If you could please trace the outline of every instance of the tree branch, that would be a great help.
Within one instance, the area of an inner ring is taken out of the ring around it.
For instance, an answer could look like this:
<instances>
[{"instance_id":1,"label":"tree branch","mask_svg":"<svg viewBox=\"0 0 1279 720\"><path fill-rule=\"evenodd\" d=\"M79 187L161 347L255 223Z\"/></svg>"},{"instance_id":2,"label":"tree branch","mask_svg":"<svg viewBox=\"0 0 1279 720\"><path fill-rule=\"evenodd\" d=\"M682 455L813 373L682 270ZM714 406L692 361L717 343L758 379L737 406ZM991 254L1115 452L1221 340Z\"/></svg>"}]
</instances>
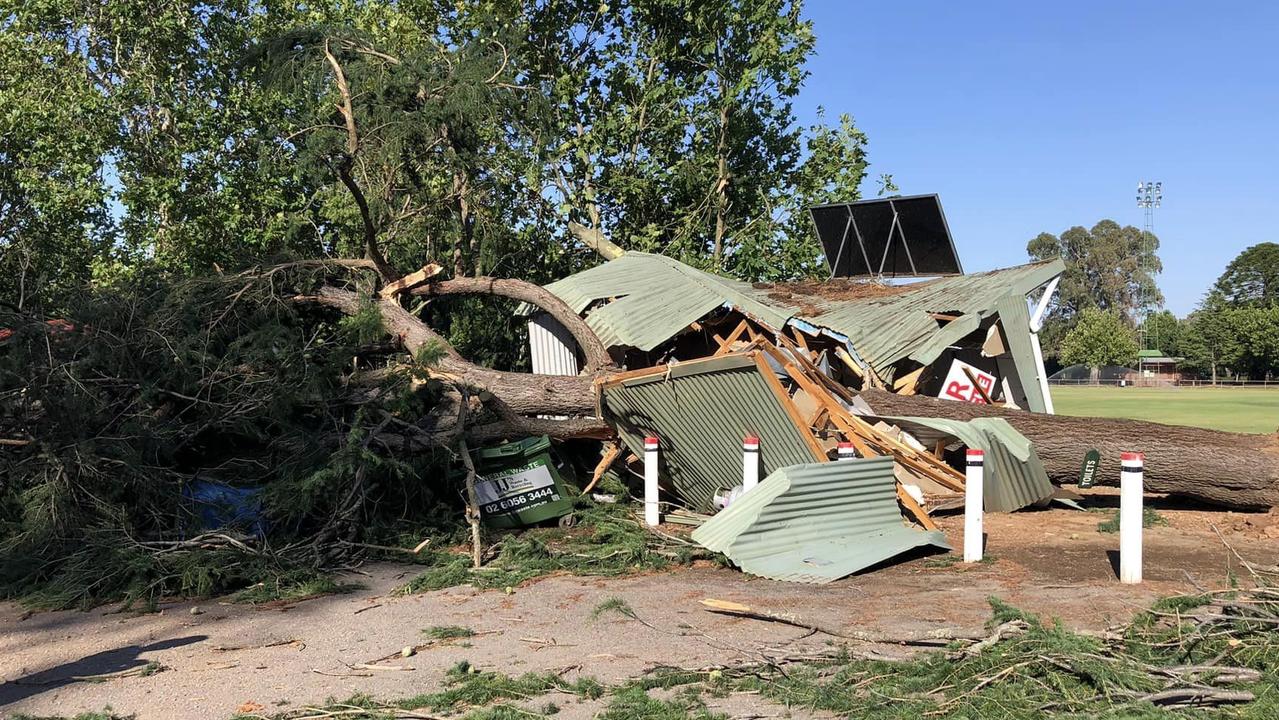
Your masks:
<instances>
[{"instance_id":1,"label":"tree branch","mask_svg":"<svg viewBox=\"0 0 1279 720\"><path fill-rule=\"evenodd\" d=\"M343 68L330 49L328 39L323 46L324 56L334 72L335 82L341 99L337 106L337 111L342 119L346 132L345 152L335 167L338 177L351 194L358 207L362 221L366 257L373 262L382 278L388 282L397 279L398 275L386 260L377 244L377 230L370 207L364 194L352 174L352 166L361 146L353 109L352 95Z\"/></svg>"},{"instance_id":2,"label":"tree branch","mask_svg":"<svg viewBox=\"0 0 1279 720\"><path fill-rule=\"evenodd\" d=\"M538 285L517 279L475 278L462 277L446 281L436 282L412 290L413 295L444 296L471 294L483 294L509 298L533 304L553 317L570 332L585 355L586 363L582 373L589 375L613 364L604 346L589 325L561 299Z\"/></svg>"}]
</instances>

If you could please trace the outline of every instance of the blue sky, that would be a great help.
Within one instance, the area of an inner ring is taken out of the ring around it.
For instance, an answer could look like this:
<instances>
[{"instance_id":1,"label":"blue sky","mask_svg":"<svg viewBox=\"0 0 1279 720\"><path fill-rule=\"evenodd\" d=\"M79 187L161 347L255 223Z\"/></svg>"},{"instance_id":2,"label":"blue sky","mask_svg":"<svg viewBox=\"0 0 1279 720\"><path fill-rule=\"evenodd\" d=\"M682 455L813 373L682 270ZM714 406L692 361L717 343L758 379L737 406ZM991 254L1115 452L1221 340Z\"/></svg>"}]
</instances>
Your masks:
<instances>
[{"instance_id":1,"label":"blue sky","mask_svg":"<svg viewBox=\"0 0 1279 720\"><path fill-rule=\"evenodd\" d=\"M1154 221L1165 269L1159 280L1170 310L1184 316L1239 250L1262 241L1279 241L1275 219L1279 182L1279 4L1220 2L1075 3L1003 2L851 2L808 0L804 13L814 21L818 44L796 112L809 123L821 104L832 118L847 111L868 135L872 177L891 172L903 194L939 192L966 271L976 271L1025 262L1025 243L1041 231L1058 232L1105 218L1140 226L1143 212L1135 205L1136 183L1144 178L1163 181L1165 200ZM869 182L862 194L872 197L878 188Z\"/></svg>"}]
</instances>

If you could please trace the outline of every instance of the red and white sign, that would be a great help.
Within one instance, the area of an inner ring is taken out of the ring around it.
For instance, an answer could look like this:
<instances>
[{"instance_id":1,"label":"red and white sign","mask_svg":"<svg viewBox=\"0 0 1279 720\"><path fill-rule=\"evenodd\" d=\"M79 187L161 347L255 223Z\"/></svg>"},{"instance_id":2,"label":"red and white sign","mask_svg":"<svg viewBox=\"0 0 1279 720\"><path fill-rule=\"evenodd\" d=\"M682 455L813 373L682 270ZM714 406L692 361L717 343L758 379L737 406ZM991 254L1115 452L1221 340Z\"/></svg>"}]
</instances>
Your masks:
<instances>
[{"instance_id":1,"label":"red and white sign","mask_svg":"<svg viewBox=\"0 0 1279 720\"><path fill-rule=\"evenodd\" d=\"M963 370L968 370L988 396L993 396L996 380L994 376L959 360L954 360L938 394L939 399L951 400L981 404L985 404L981 394L973 382Z\"/></svg>"}]
</instances>

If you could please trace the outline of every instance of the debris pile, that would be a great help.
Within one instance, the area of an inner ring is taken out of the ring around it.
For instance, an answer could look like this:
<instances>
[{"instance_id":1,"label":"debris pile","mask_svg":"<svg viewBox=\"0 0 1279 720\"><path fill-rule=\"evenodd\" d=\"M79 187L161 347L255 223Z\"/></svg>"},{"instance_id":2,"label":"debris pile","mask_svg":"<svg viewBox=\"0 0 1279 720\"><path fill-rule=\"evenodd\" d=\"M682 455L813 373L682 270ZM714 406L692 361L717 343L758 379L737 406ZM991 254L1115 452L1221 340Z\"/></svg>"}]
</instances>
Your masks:
<instances>
[{"instance_id":1,"label":"debris pile","mask_svg":"<svg viewBox=\"0 0 1279 720\"><path fill-rule=\"evenodd\" d=\"M1042 366L1026 300L1039 288L1043 305L1062 269L1059 261L901 286L842 280L830 284L753 285L715 276L662 256L630 253L546 287L588 323L622 372L601 375L594 384L597 415L616 433L617 443L606 446L586 490L591 491L605 474L640 476L638 466L647 455L656 468L665 520L697 525L692 540L726 555L748 573L792 581L829 582L919 546L951 547L930 514L963 507L964 474L956 469L966 447L982 449L993 458L983 483L987 511L1010 511L1049 501L1055 492L1031 442L998 417L961 421L927 417L878 415L859 395L878 388L903 396L922 394L953 400L1046 410ZM581 351L554 319L530 305L521 311L528 317L535 373L575 375L582 365Z\"/></svg>"},{"instance_id":2,"label":"debris pile","mask_svg":"<svg viewBox=\"0 0 1279 720\"><path fill-rule=\"evenodd\" d=\"M984 511L1007 512L1056 501L1078 507L1055 483L1074 482L1084 457L1098 454L1073 435L1054 443L1038 423L1063 423L1053 413L1036 331L1064 267L1057 261L896 286L846 279L796 284L748 284L704 272L663 256L629 253L545 287L588 324L622 372L600 374L594 385L596 414L618 437L598 461L589 488L619 465L637 478L646 447L659 479L665 520L702 526L692 537L704 546L726 554L747 572L784 579L825 583L922 544L949 547L930 515L964 507L965 479L959 468L966 449L981 450L988 459L982 481ZM575 376L583 366L582 351L553 317L527 304L534 372ZM888 532L882 510L891 505L897 532ZM1239 493L1236 502L1253 503L1254 494ZM813 523L830 512L839 522ZM855 457L856 465L827 465ZM1121 432L1108 442L1124 442Z\"/></svg>"}]
</instances>

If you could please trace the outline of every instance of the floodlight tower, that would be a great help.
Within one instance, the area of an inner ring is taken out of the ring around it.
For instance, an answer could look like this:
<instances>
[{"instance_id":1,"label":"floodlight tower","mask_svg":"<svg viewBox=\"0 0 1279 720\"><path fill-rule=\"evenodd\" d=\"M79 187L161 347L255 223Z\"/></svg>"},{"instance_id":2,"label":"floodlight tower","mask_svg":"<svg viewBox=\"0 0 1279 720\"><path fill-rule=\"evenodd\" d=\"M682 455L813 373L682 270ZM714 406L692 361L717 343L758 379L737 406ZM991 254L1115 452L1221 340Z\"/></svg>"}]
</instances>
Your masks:
<instances>
[{"instance_id":1,"label":"floodlight tower","mask_svg":"<svg viewBox=\"0 0 1279 720\"><path fill-rule=\"evenodd\" d=\"M1138 206L1144 209L1144 222L1141 251L1143 258L1148 250L1153 257L1154 243L1153 225L1154 221L1154 211L1162 205L1162 181L1141 181L1138 185L1136 198ZM1158 344L1157 329L1153 338L1147 334L1154 311L1148 302L1144 290L1140 290L1137 298L1138 308L1145 308L1145 317L1140 325L1139 339L1142 350L1157 349ZM1150 275L1153 268L1145 263L1144 258L1142 269L1146 275ZM1144 362L1144 358L1139 360L1139 371Z\"/></svg>"}]
</instances>

